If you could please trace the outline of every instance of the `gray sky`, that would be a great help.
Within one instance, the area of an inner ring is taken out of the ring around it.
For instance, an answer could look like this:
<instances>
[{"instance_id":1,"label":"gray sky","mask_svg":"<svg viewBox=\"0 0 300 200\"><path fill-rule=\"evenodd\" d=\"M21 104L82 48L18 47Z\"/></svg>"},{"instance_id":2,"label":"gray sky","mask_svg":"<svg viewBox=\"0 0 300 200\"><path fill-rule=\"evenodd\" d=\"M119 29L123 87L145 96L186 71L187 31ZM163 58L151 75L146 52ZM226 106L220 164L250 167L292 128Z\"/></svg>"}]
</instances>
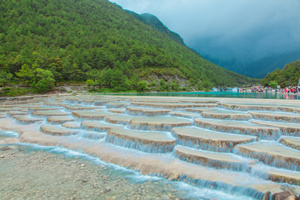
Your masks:
<instances>
[{"instance_id":1,"label":"gray sky","mask_svg":"<svg viewBox=\"0 0 300 200\"><path fill-rule=\"evenodd\" d=\"M269 55L286 52L293 51L300 48L300 0L111 0L126 9L139 13L150 13L156 16L171 30L181 35L187 45L193 48L202 54L213 55L216 57L227 59L234 58L245 61L259 59Z\"/></svg>"}]
</instances>

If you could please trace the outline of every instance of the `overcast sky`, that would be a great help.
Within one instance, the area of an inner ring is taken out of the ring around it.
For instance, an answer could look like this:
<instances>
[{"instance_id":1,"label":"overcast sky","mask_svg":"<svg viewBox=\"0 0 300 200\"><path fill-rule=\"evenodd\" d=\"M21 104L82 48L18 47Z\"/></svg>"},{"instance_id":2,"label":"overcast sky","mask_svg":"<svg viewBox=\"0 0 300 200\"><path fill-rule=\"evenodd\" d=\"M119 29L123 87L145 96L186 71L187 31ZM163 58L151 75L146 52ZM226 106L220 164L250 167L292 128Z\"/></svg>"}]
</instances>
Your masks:
<instances>
[{"instance_id":1,"label":"overcast sky","mask_svg":"<svg viewBox=\"0 0 300 200\"><path fill-rule=\"evenodd\" d=\"M111 0L126 9L131 10L140 14L145 13L150 13L156 16L171 30L181 35L187 45L197 50L202 54L214 55L214 57L225 58L236 58L244 60L255 60L269 55L291 51L294 51L300 48L300 0Z\"/></svg>"}]
</instances>

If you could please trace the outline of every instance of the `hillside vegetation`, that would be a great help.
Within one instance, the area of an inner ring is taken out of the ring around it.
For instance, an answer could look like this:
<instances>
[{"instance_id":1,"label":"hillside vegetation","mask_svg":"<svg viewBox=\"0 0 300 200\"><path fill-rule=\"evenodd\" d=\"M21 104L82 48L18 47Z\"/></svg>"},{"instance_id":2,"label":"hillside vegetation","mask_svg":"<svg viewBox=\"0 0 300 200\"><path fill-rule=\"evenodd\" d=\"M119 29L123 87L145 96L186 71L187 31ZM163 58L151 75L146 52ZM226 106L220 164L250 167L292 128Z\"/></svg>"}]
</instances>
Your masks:
<instances>
[{"instance_id":1,"label":"hillside vegetation","mask_svg":"<svg viewBox=\"0 0 300 200\"><path fill-rule=\"evenodd\" d=\"M291 86L295 86L298 85L298 81L300 78L300 60L297 60L299 61L288 63L290 64L285 65L285 66L282 70L278 69L277 69L271 73L268 73L266 77L262 80L262 84L265 86L269 85L270 82L273 81L277 82L281 87Z\"/></svg>"},{"instance_id":2,"label":"hillside vegetation","mask_svg":"<svg viewBox=\"0 0 300 200\"><path fill-rule=\"evenodd\" d=\"M159 77L169 76L174 77L173 84L178 85L177 80L181 78L187 80L194 86L231 86L251 83L252 79L224 69L205 60L188 48L178 43L151 27L141 22L118 6L105 0L13 0L9 1L0 1L1 24L0 29L0 80L3 85L12 82L26 83L37 91L45 91L50 89L55 83L63 81L85 81L89 79L89 85L97 85L119 91L123 91L138 87L139 80L147 80L149 85L149 77L154 74ZM156 82L152 85L161 84ZM139 84L144 86L145 82Z\"/></svg>"},{"instance_id":3,"label":"hillside vegetation","mask_svg":"<svg viewBox=\"0 0 300 200\"><path fill-rule=\"evenodd\" d=\"M132 15L137 19L145 24L150 26L171 39L176 42L182 45L185 45L183 40L180 35L176 33L171 31L155 16L151 14L147 13L142 14L140 15L134 12L127 10L125 11Z\"/></svg>"}]
</instances>

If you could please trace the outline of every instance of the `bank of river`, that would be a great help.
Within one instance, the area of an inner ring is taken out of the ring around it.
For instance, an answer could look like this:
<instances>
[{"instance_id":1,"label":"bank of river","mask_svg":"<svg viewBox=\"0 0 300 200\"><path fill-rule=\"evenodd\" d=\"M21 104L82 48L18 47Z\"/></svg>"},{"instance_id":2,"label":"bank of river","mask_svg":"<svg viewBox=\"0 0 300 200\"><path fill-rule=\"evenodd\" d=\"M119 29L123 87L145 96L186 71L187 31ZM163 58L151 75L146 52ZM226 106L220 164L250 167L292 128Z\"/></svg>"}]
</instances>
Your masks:
<instances>
[{"instance_id":1,"label":"bank of river","mask_svg":"<svg viewBox=\"0 0 300 200\"><path fill-rule=\"evenodd\" d=\"M130 200L135 199L158 200L163 199L184 200L191 199L210 200L225 199L232 200L238 198L223 193L195 187L179 182L171 182L161 178L145 176L127 169L104 163L99 160L89 156L57 147L45 147L34 145L19 144L21 145L0 145L0 195L2 200L15 199L95 199L115 200L113 199L126 199ZM2 133L2 139L4 138Z\"/></svg>"},{"instance_id":2,"label":"bank of river","mask_svg":"<svg viewBox=\"0 0 300 200\"><path fill-rule=\"evenodd\" d=\"M67 151L63 153L56 150L51 152L51 148L45 148L41 150L36 149L32 146L15 146L0 146L0 183L0 195L2 200L5 199L179 199L184 196L186 192L177 190L171 184L165 183L161 180L149 179L144 178L141 182L137 183L138 177L134 178L132 173L120 170L116 170L94 161L82 158L79 153L71 156L69 151L69 157L66 157ZM131 174L132 178L125 178Z\"/></svg>"}]
</instances>

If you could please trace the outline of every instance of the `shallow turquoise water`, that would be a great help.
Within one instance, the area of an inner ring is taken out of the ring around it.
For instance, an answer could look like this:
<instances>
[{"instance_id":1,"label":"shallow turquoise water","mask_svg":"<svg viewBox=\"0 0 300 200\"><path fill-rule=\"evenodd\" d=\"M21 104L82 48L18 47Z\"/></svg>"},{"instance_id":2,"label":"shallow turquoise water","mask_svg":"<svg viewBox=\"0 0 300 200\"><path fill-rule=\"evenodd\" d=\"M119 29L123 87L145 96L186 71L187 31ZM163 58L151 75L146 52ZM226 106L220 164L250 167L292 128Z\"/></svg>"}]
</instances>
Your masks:
<instances>
[{"instance_id":1,"label":"shallow turquoise water","mask_svg":"<svg viewBox=\"0 0 300 200\"><path fill-rule=\"evenodd\" d=\"M140 96L173 96L194 97L214 97L235 98L252 98L271 99L294 99L299 100L300 96L297 94L291 94L273 93L267 92L269 93L263 92L265 93L247 93L227 92L163 92L159 93L146 93L126 94L117 94L119 95Z\"/></svg>"}]
</instances>

